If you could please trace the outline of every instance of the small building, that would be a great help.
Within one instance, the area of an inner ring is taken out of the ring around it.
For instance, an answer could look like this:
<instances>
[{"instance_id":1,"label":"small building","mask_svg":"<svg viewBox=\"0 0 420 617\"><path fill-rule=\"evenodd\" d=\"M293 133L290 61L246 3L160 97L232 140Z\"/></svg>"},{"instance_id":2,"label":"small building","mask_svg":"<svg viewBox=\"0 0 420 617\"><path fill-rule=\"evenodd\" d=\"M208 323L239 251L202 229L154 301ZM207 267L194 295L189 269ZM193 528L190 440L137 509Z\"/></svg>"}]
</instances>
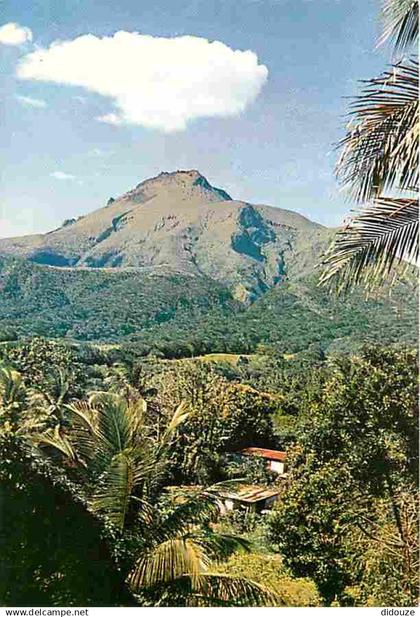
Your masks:
<instances>
[{"instance_id":1,"label":"small building","mask_svg":"<svg viewBox=\"0 0 420 617\"><path fill-rule=\"evenodd\" d=\"M231 488L221 488L217 490L217 496L220 500L221 504L221 510L222 514L237 509L246 509L258 513L273 506L278 499L281 491L281 487L270 487L244 484L240 484Z\"/></svg>"},{"instance_id":2,"label":"small building","mask_svg":"<svg viewBox=\"0 0 420 617\"><path fill-rule=\"evenodd\" d=\"M276 473L279 475L285 475L287 467L286 466L287 453L283 451L274 450L256 447L250 447L242 450L241 454L245 456L250 456L262 458L266 460L267 464L267 468L271 471Z\"/></svg>"}]
</instances>

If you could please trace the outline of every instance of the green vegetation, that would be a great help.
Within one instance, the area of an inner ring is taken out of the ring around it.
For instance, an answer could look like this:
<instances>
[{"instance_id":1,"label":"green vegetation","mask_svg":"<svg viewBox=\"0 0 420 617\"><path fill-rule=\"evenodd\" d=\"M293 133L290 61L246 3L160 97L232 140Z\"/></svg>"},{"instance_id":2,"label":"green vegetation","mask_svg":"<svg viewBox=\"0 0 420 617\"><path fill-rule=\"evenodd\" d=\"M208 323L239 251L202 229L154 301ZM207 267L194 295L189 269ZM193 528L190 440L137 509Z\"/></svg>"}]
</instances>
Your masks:
<instances>
[{"instance_id":1,"label":"green vegetation","mask_svg":"<svg viewBox=\"0 0 420 617\"><path fill-rule=\"evenodd\" d=\"M311 580L302 578L293 578L286 570L280 557L274 554L266 555L255 553L249 554L235 554L228 559L219 570L231 575L250 578L269 588L280 596L279 604L286 606L321 606L321 600L315 584Z\"/></svg>"},{"instance_id":2,"label":"green vegetation","mask_svg":"<svg viewBox=\"0 0 420 617\"><path fill-rule=\"evenodd\" d=\"M5 576L2 580L2 598L9 604L41 603L72 604L76 598L83 604L98 604L187 605L237 605L274 602L274 595L261 586L244 578L217 574L211 564L237 550L248 550L247 543L243 539L218 534L210 524L220 510L212 494L204 491L185 501L164 503L160 498L167 474L167 463L178 429L190 415L180 405L165 426L156 430L144 399L131 388L129 399L111 390L92 393L87 400L67 399L71 386L55 405L48 405L49 397L39 399L32 387L26 387L19 372L3 366L0 379L2 464L0 470L1 490L5 499L8 520L16 514L15 509L32 498L43 518L30 520L19 529L20 541L2 527L1 542ZM51 507L55 499L68 502L60 509L71 517L71 525L63 538L75 533L73 523L86 519L87 529L92 535L88 544L93 552L86 551L77 542L68 556L66 543L61 544L62 526L56 524L51 510L45 530L45 508ZM70 591L79 583L80 573L89 574L89 565L75 572L74 553L76 548L80 561L94 559L98 562L94 580ZM42 558L39 543L41 530L46 534L48 543L54 539L63 547ZM104 569L108 572L104 583L111 586L101 597L101 589L91 587ZM23 563L18 556L23 544L29 543ZM33 495L31 481L34 475L36 488L43 487L41 494ZM24 477L26 468L32 470L28 478ZM30 580L29 588L24 584L28 576Z\"/></svg>"},{"instance_id":3,"label":"green vegetation","mask_svg":"<svg viewBox=\"0 0 420 617\"><path fill-rule=\"evenodd\" d=\"M414 56L418 39L419 0L384 0L382 14L384 25L380 44L390 39L394 42L394 64L378 78L366 80L361 94L353 100L345 138L341 141L342 152L337 167L339 179L352 198L364 205L339 232L324 262L326 268L323 274L323 281L345 289L361 282L372 288L393 277L395 263L417 264L419 254L419 207L418 194L419 172L419 136L418 125L419 103L418 95L419 81L418 59Z\"/></svg>"},{"instance_id":4,"label":"green vegetation","mask_svg":"<svg viewBox=\"0 0 420 617\"><path fill-rule=\"evenodd\" d=\"M275 605L280 606L359 605L411 605L416 601L418 553L416 523L416 489L418 450L416 405L417 385L417 359L414 351L370 346L355 356L324 356L318 348L286 360L282 354L256 355L231 362L190 359L171 361L140 357L127 350L33 339L23 342L3 343L0 349L0 492L3 505L0 547L2 554L1 599L5 605L204 606ZM215 484L237 480L267 484L281 482L281 497L274 509L260 515L238 509L220 518ZM263 462L236 455L237 450L254 444L289 450L289 475L286 483L267 471Z\"/></svg>"},{"instance_id":5,"label":"green vegetation","mask_svg":"<svg viewBox=\"0 0 420 617\"><path fill-rule=\"evenodd\" d=\"M208 278L166 271L146 273L136 270L92 270L51 268L17 260L0 258L0 342L26 336L45 336L49 338L65 338L71 341L132 344L133 353L139 356L153 355L169 358L189 357L212 353L232 353L243 354L279 352L289 354L306 350L316 344L325 352L333 350L347 352L358 350L364 342L397 343L415 344L417 332L417 288L414 280L408 277L402 280L389 298L386 290L376 298L366 299L359 291L352 294L345 304L318 287L315 278L279 284L248 308L234 299L229 290Z\"/></svg>"},{"instance_id":6,"label":"green vegetation","mask_svg":"<svg viewBox=\"0 0 420 617\"><path fill-rule=\"evenodd\" d=\"M2 252L28 258L0 257L0 601L5 606L417 606L419 585L418 490L418 354L412 349L417 343L417 282L393 263L418 253L418 200L410 194L418 178L417 63L405 59L382 78L371 81L355 106L355 121L347 133L339 172L358 200L374 200L336 239L323 277L347 288L358 282L377 282L392 272L397 284L369 298L354 290L344 302L320 287L313 268L334 232L289 211L235 202L221 189L213 188L197 171L163 174L142 184L93 215L65 220L61 228L41 237L1 241ZM417 0L384 0L385 38L392 37L400 51L413 43L418 33ZM279 475L259 451L240 452L249 446L287 451L273 457L287 465ZM237 488L247 491L247 502L238 498Z\"/></svg>"},{"instance_id":7,"label":"green vegetation","mask_svg":"<svg viewBox=\"0 0 420 617\"><path fill-rule=\"evenodd\" d=\"M195 277L180 273L162 272L143 274L135 270L77 270L42 267L20 260L0 258L0 277L2 293L0 300L0 327L3 341L8 331L16 332L20 335L32 335L72 339L76 340L109 342L123 340L143 339L147 344L150 337L156 341L160 331L175 320L186 328L187 324L199 324L205 315L215 313L221 319L228 316L238 306L227 290L205 277Z\"/></svg>"},{"instance_id":8,"label":"green vegetation","mask_svg":"<svg viewBox=\"0 0 420 617\"><path fill-rule=\"evenodd\" d=\"M290 483L270 520L270 537L295 575L312 577L327 602L375 605L413 605L417 602L418 584L418 540L414 513L418 472L417 363L415 352L373 349L356 359L338 358L320 377L317 387L302 407L296 435Z\"/></svg>"}]
</instances>

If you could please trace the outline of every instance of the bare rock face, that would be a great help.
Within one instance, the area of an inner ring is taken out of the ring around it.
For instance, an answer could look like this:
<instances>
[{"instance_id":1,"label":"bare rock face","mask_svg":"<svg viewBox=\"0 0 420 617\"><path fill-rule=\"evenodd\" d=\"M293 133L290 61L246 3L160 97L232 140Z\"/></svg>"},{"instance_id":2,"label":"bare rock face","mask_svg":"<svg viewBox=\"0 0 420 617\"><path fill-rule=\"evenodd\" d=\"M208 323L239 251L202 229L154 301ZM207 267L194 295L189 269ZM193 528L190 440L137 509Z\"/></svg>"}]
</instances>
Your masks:
<instances>
[{"instance_id":1,"label":"bare rock face","mask_svg":"<svg viewBox=\"0 0 420 617\"><path fill-rule=\"evenodd\" d=\"M66 221L62 227L46 234L0 240L0 255L12 255L26 258L36 263L59 267L84 268L156 268L169 267L178 271L207 276L229 287L238 299L245 302L252 301L286 278L294 278L310 273L321 253L331 238L332 231L292 211L233 200L223 189L215 188L196 170L160 174L139 184L132 190L115 199L110 199L106 206L76 220Z\"/></svg>"}]
</instances>

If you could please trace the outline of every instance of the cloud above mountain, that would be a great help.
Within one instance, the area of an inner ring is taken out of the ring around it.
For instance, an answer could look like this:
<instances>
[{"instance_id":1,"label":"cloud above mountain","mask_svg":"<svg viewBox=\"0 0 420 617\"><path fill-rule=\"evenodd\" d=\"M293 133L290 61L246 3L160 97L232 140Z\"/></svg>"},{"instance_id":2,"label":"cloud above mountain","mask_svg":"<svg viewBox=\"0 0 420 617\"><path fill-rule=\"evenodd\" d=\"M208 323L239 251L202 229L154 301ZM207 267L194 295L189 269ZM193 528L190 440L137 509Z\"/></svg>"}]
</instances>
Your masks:
<instances>
[{"instance_id":1,"label":"cloud above mountain","mask_svg":"<svg viewBox=\"0 0 420 617\"><path fill-rule=\"evenodd\" d=\"M223 43L193 36L169 38L154 37L133 32L120 31L111 36L101 38L90 34L84 35L68 41L59 41L24 56L18 65L17 74L20 79L32 80L77 86L112 99L113 108L96 119L111 124L132 124L168 132L184 129L189 121L202 117L226 117L240 114L257 97L267 78L268 69L259 63L257 55L251 51L234 50Z\"/></svg>"},{"instance_id":2,"label":"cloud above mountain","mask_svg":"<svg viewBox=\"0 0 420 617\"><path fill-rule=\"evenodd\" d=\"M6 45L13 46L17 46L21 45L26 42L32 41L32 32L29 28L21 26L19 24L12 22L0 26L0 43Z\"/></svg>"}]
</instances>

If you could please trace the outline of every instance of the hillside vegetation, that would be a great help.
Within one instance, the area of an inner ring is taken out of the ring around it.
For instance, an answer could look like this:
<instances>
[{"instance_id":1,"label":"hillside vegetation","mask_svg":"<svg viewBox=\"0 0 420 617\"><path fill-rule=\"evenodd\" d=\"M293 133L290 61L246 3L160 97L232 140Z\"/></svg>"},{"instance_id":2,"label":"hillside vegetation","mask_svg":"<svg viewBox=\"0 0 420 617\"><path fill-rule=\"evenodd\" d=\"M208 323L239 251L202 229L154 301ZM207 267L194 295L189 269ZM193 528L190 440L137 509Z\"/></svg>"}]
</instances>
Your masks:
<instances>
[{"instance_id":1,"label":"hillside vegetation","mask_svg":"<svg viewBox=\"0 0 420 617\"><path fill-rule=\"evenodd\" d=\"M77 345L34 339L0 345L0 493L4 523L0 535L1 564L0 599L7 606L256 606L330 606L413 606L417 600L417 512L414 486L418 478L417 359L414 350L368 347L357 355L285 360L281 355L240 357L236 364L187 359L173 361L124 355L114 346ZM221 517L215 497L222 481L231 487L243 482L279 489L281 497L272 510L257 513L239 508ZM266 461L240 456L241 449L250 445L287 450L288 481L267 470Z\"/></svg>"},{"instance_id":2,"label":"hillside vegetation","mask_svg":"<svg viewBox=\"0 0 420 617\"><path fill-rule=\"evenodd\" d=\"M195 356L212 353L250 354L265 346L285 354L297 353L317 344L322 352L356 350L363 342L415 343L417 331L417 309L416 288L411 278L403 278L390 297L385 289L375 298L366 299L362 292L355 292L344 301L319 288L316 267L335 232L289 210L236 201L221 189L214 187L196 170L164 173L143 182L105 206L78 219L67 220L60 228L45 234L0 240L0 340L32 335L111 344L134 344L139 357L152 353L170 358Z\"/></svg>"},{"instance_id":3,"label":"hillside vegetation","mask_svg":"<svg viewBox=\"0 0 420 617\"><path fill-rule=\"evenodd\" d=\"M384 292L380 297L366 300L361 292L352 294L345 303L319 288L314 277L278 284L249 307L234 299L230 290L205 276L195 276L166 269L147 271L124 269L74 269L46 267L18 259L0 258L0 340L33 335L81 341L135 344L139 355L146 355L151 352L172 357L228 352L245 354L255 352L262 344L286 353L295 353L316 344L324 350L352 351L366 341L415 344L417 304L416 291L413 281L409 278L395 288L390 297Z\"/></svg>"}]
</instances>

